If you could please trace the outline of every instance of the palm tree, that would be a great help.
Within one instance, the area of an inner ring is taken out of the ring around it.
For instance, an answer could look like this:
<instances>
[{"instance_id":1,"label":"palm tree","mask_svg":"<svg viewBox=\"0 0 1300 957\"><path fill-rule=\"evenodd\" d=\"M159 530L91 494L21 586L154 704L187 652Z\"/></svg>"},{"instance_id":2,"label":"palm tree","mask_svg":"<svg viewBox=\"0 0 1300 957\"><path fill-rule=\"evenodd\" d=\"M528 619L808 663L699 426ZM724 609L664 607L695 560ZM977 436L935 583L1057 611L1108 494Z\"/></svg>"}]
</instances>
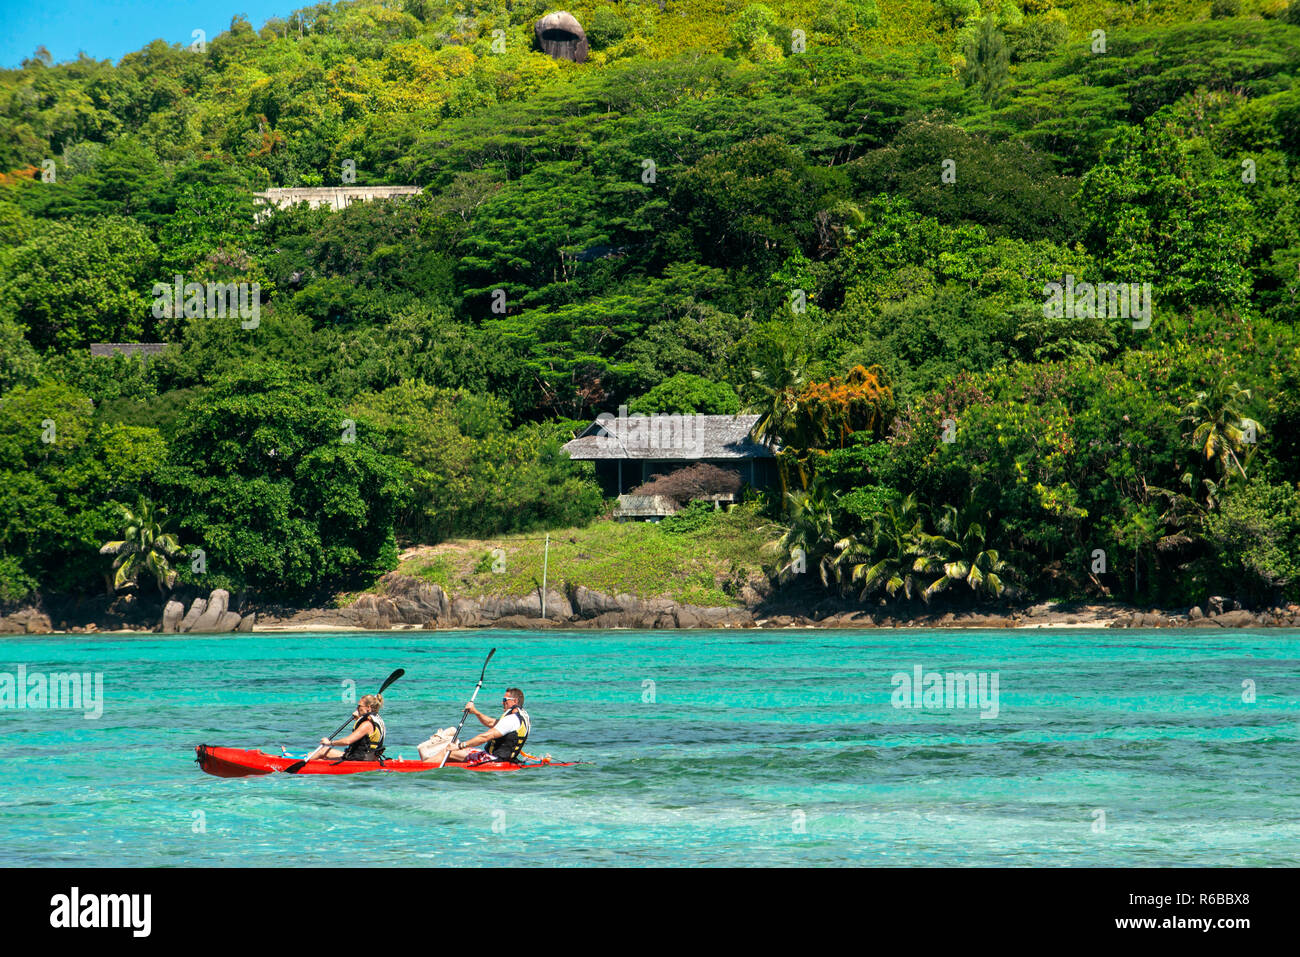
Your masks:
<instances>
[{"instance_id":1,"label":"palm tree","mask_svg":"<svg viewBox=\"0 0 1300 957\"><path fill-rule=\"evenodd\" d=\"M783 575L791 571L797 552L801 552L807 565L816 564L822 585L828 587L835 574L835 558L831 552L838 537L836 530L838 519L838 496L829 492L821 482L815 482L809 489L786 494L787 510L790 516L790 525L782 537L769 546L783 557L785 565L779 572Z\"/></svg>"},{"instance_id":2,"label":"palm tree","mask_svg":"<svg viewBox=\"0 0 1300 957\"><path fill-rule=\"evenodd\" d=\"M977 594L982 591L993 597L1000 597L1005 588L1004 578L1014 570L999 554L998 550L986 548L986 525L991 519L991 512L979 512L973 500L961 511L951 505L944 505L936 523L937 534L928 541L939 553L943 574L925 589L924 596L927 601L956 582L964 582Z\"/></svg>"},{"instance_id":3,"label":"palm tree","mask_svg":"<svg viewBox=\"0 0 1300 957\"><path fill-rule=\"evenodd\" d=\"M938 560L933 548L935 536L929 535L924 531L924 519L914 495L908 495L899 502L887 505L883 513L873 517L871 530L864 536L852 536L836 543L837 563L842 583L846 575L850 585L861 583L860 599L882 589L892 598L900 592L908 599L921 598L928 601L922 576L936 570Z\"/></svg>"},{"instance_id":4,"label":"palm tree","mask_svg":"<svg viewBox=\"0 0 1300 957\"><path fill-rule=\"evenodd\" d=\"M116 556L112 567L115 571L113 590L121 589L136 582L142 570L153 574L161 594L165 594L174 585L177 574L171 563L185 557L176 534L167 531L166 509L157 507L147 499L139 497L134 508L118 504L124 524L122 540L108 542L100 548L100 554Z\"/></svg>"},{"instance_id":5,"label":"palm tree","mask_svg":"<svg viewBox=\"0 0 1300 957\"><path fill-rule=\"evenodd\" d=\"M804 383L803 357L787 342L770 339L763 342L757 352L750 380L743 389L746 400L746 412L759 414L760 418L754 429L755 438L776 450L782 436L786 434L793 413L797 407L797 397ZM778 452L775 462L781 501L786 502L788 484L784 468L784 461Z\"/></svg>"},{"instance_id":6,"label":"palm tree","mask_svg":"<svg viewBox=\"0 0 1300 957\"><path fill-rule=\"evenodd\" d=\"M759 347L751 373L751 379L744 389L747 401L746 412L760 414L760 419L755 428L755 438L771 447L775 447L786 430L790 417L796 406L797 395L804 384L803 359L789 343L768 340Z\"/></svg>"},{"instance_id":7,"label":"palm tree","mask_svg":"<svg viewBox=\"0 0 1300 957\"><path fill-rule=\"evenodd\" d=\"M1198 453L1204 453L1206 464L1216 464L1221 479L1216 483L1207 478L1202 480L1212 501L1220 487L1227 481L1246 478L1246 470L1239 456L1245 450L1247 463L1256 451L1254 443L1263 432L1262 426L1255 420L1244 415L1242 409L1252 398L1251 390L1242 388L1238 383L1222 378L1209 389L1199 392L1183 409L1183 421L1191 425L1190 446ZM1193 479L1190 469L1182 478L1184 484L1192 487Z\"/></svg>"}]
</instances>

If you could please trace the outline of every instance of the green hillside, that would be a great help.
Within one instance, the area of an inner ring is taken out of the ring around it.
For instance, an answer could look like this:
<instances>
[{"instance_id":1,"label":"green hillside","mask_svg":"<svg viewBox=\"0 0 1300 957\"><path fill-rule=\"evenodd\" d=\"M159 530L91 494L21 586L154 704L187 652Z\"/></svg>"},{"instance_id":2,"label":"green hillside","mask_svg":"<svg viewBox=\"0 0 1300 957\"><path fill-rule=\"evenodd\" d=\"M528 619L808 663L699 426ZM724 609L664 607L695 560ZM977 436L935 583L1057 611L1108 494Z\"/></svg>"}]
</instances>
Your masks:
<instances>
[{"instance_id":1,"label":"green hillside","mask_svg":"<svg viewBox=\"0 0 1300 957\"><path fill-rule=\"evenodd\" d=\"M682 0L573 4L592 50L585 64L558 60L533 47L533 25L551 6L413 1L322 3L256 29L242 18L198 48L155 42L116 63L34 57L0 79L0 604L134 590L152 602L174 587L224 587L292 601L367 588L409 548L472 540L588 537L645 558L618 572L589 560L584 584L726 602L732 568L814 575L826 592L899 602L1088 596L1186 605L1220 593L1251 603L1300 599L1300 87L1300 2L1100 3L832 0L786 4ZM744 531L723 516L678 539L650 526L613 526L590 465L571 463L559 446L596 415L623 406L669 412L759 412L765 441L781 443L777 489L757 497ZM418 199L256 211L254 194L271 187L419 185ZM165 343L157 355L91 356L92 343ZM245 310L212 308L214 284L243 289ZM518 584L512 574L472 582L486 590Z\"/></svg>"}]
</instances>

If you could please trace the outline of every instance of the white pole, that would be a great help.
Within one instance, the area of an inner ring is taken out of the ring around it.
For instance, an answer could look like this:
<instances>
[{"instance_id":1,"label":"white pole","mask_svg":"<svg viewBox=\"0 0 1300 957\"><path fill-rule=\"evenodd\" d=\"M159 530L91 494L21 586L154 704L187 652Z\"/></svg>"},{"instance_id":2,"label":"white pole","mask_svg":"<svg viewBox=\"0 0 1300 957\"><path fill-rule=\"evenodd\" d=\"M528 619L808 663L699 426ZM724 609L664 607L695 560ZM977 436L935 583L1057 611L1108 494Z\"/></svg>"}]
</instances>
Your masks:
<instances>
[{"instance_id":1,"label":"white pole","mask_svg":"<svg viewBox=\"0 0 1300 957\"><path fill-rule=\"evenodd\" d=\"M544 563L541 603L541 616L543 620L546 618L546 599L547 577L549 554L549 532L545 540Z\"/></svg>"}]
</instances>

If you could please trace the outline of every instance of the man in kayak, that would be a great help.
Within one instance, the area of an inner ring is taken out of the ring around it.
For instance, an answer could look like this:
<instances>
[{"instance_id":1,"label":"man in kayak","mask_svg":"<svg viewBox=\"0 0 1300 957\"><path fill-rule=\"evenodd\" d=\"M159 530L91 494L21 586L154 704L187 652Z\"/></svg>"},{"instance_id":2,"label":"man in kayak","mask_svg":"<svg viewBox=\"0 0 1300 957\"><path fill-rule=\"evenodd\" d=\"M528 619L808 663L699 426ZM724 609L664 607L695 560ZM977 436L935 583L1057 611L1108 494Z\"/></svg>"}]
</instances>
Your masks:
<instances>
[{"instance_id":1,"label":"man in kayak","mask_svg":"<svg viewBox=\"0 0 1300 957\"><path fill-rule=\"evenodd\" d=\"M489 729L462 743L460 749L450 751L448 760L473 765L489 761L507 761L519 764L525 742L530 732L531 722L528 713L523 709L524 695L519 688L508 688L504 694L502 701L504 712L500 718L493 719L479 711L471 701L465 708L476 717Z\"/></svg>"},{"instance_id":2,"label":"man in kayak","mask_svg":"<svg viewBox=\"0 0 1300 957\"><path fill-rule=\"evenodd\" d=\"M377 715L383 704L382 694L363 696L354 715L356 721L353 731L345 738L335 741L322 737L321 746L311 753L306 760L311 761L322 757L339 758L343 760L374 761L381 760L385 745L386 729L383 719Z\"/></svg>"}]
</instances>

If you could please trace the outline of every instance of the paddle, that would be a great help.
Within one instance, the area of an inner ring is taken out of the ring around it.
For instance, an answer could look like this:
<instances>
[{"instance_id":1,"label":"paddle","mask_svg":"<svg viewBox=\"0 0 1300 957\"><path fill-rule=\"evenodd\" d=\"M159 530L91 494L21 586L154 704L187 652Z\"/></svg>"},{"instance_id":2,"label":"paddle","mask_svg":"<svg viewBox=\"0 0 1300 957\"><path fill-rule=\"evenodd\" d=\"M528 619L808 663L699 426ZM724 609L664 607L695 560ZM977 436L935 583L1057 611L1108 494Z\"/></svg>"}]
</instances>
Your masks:
<instances>
[{"instance_id":1,"label":"paddle","mask_svg":"<svg viewBox=\"0 0 1300 957\"><path fill-rule=\"evenodd\" d=\"M452 747L458 739L470 709L467 707L463 712L451 741L444 753L438 769L444 767ZM485 660L478 683L471 698L471 705L475 701L478 693L483 683L487 665L496 649L492 648Z\"/></svg>"},{"instance_id":2,"label":"paddle","mask_svg":"<svg viewBox=\"0 0 1300 957\"><path fill-rule=\"evenodd\" d=\"M399 668L390 674L375 694L380 694L405 674L404 669ZM309 762L301 759L286 767L283 772L291 774L296 773ZM344 730L353 718L349 719L327 737L331 740Z\"/></svg>"}]
</instances>

